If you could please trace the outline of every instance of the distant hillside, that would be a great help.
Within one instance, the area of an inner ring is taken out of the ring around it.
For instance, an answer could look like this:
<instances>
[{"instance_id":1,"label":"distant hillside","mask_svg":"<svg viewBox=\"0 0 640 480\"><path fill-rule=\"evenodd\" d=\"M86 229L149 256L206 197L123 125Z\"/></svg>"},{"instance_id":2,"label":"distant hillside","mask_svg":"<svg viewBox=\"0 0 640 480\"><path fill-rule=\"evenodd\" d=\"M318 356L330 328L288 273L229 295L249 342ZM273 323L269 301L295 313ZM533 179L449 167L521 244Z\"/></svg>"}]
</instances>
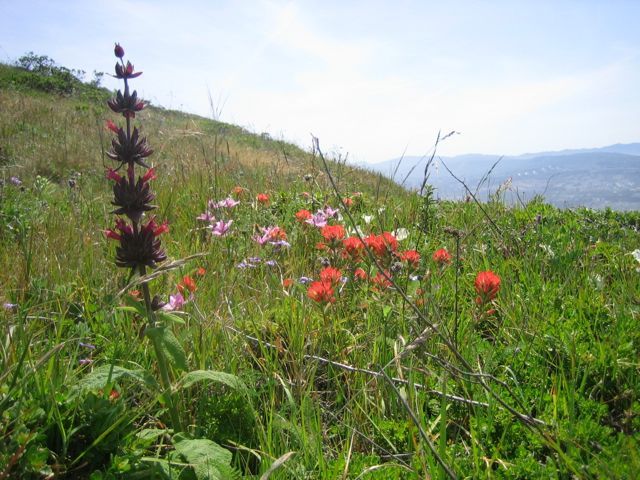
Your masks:
<instances>
[{"instance_id":1,"label":"distant hillside","mask_svg":"<svg viewBox=\"0 0 640 480\"><path fill-rule=\"evenodd\" d=\"M30 53L20 59L17 65L0 64L0 180L14 176L30 178L40 175L60 183L79 172L101 175L109 161L104 155L110 141L104 126L107 119L115 118L105 102L113 93L99 86L99 79L89 82L82 81L83 72L59 66L50 58ZM160 168L181 175L197 175L212 181L214 189L222 188L221 182L255 183L257 188L274 187L293 182L303 182L311 189L315 183L328 183L321 160L298 146L263 134L257 134L238 126L182 112L149 105L139 115L144 133L157 153L153 158ZM330 161L331 170L342 191L399 192L403 190L382 175L344 164Z\"/></svg>"},{"instance_id":2,"label":"distant hillside","mask_svg":"<svg viewBox=\"0 0 640 480\"><path fill-rule=\"evenodd\" d=\"M463 198L466 194L464 187L447 172L445 165L460 179L484 198L495 191L503 183L511 179L512 189L504 194L509 201L527 200L536 195L543 195L548 202L560 207L586 206L592 208L603 208L608 207L618 210L640 210L640 143L627 144L619 144L593 149L566 150L554 152L534 153L502 158L496 155L463 155L452 157L436 157L428 172L428 183L436 187L436 195L441 198ZM403 157L368 166L390 177L409 188L419 188L423 181L428 158L414 157Z\"/></svg>"}]
</instances>

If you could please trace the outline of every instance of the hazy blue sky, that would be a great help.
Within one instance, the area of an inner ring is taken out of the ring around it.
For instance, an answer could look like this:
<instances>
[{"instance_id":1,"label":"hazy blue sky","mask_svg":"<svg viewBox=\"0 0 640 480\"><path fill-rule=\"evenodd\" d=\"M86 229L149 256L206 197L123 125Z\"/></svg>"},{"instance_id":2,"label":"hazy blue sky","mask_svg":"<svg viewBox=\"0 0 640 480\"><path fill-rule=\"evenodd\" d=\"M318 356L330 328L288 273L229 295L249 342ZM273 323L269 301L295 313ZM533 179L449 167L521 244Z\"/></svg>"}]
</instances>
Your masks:
<instances>
[{"instance_id":1,"label":"hazy blue sky","mask_svg":"<svg viewBox=\"0 0 640 480\"><path fill-rule=\"evenodd\" d=\"M111 72L115 60L112 51L115 40L121 43L130 59L144 74L134 84L143 97L163 106L211 116L209 91L222 120L309 146L311 133L319 138L325 150L341 152L358 161L376 162L406 154L422 155L430 148L438 132L459 131L439 147L442 154L475 153L509 154L640 141L640 1L415 1L138 1L130 0L90 1L58 1L0 0L0 59L11 62L29 50L49 56L67 67ZM117 86L111 78L105 85Z\"/></svg>"}]
</instances>

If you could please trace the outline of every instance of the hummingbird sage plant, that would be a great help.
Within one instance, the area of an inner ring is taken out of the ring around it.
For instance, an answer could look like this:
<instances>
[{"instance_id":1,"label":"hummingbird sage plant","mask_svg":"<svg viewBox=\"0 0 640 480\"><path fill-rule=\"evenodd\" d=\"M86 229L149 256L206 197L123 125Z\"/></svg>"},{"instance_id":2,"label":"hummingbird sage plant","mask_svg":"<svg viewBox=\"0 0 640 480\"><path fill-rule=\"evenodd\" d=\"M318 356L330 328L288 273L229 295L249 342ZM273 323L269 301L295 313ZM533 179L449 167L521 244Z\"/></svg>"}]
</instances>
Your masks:
<instances>
[{"instance_id":1,"label":"hummingbird sage plant","mask_svg":"<svg viewBox=\"0 0 640 480\"><path fill-rule=\"evenodd\" d=\"M153 269L167 258L159 237L169 230L167 222L159 222L150 212L157 208L152 203L156 197L150 187L150 182L157 177L154 170L147 163L147 158L154 152L149 146L146 138L141 136L138 128L132 125L137 113L145 108L144 102L139 99L135 90L131 91L129 81L141 75L128 60L125 64L123 58L125 53L123 47L116 43L114 53L118 60L115 66L115 78L124 81L124 93L119 89L114 97L107 102L112 111L124 117L124 127L108 120L107 126L115 135L110 149L107 154L115 163L114 167L107 170L106 177L113 182L113 198L112 203L116 208L111 213L118 215L114 227L105 231L106 237L117 242L115 263L119 267L130 269L132 274L146 275L148 269ZM145 309L148 321L144 332L152 341L157 358L164 393L175 433L182 430L178 413L171 391L171 380L168 362L163 343L165 330L158 324L155 312L164 305L157 297L151 298L148 283L144 282L139 286L143 294ZM141 169L141 174L135 171Z\"/></svg>"}]
</instances>

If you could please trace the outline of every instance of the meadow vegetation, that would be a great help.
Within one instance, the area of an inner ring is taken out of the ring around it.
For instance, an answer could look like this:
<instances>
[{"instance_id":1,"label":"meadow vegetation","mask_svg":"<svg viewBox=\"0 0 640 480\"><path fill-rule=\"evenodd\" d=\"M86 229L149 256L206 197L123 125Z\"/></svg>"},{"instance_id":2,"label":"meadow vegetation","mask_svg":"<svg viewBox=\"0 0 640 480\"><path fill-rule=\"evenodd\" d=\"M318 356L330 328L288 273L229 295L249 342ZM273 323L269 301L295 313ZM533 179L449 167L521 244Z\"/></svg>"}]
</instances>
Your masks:
<instances>
[{"instance_id":1,"label":"meadow vegetation","mask_svg":"<svg viewBox=\"0 0 640 480\"><path fill-rule=\"evenodd\" d=\"M309 151L229 124L151 106L134 115L155 154L147 160L153 166L154 214L170 227L161 240L169 260L152 271L148 286L160 296L153 308L166 335L160 355L151 340L139 274L116 267L114 242L104 236L113 226L113 181L104 174L118 164L108 157L116 115L105 106L112 93L69 76L58 77L28 65L0 67L0 478L155 478L358 479L469 478L635 478L640 468L640 213L556 208L537 198L525 205L505 205L499 192L488 202L434 200L430 192L407 191L386 179L323 154L316 140ZM170 388L163 388L158 354L167 359ZM46 58L36 57L55 71L60 68Z\"/></svg>"}]
</instances>

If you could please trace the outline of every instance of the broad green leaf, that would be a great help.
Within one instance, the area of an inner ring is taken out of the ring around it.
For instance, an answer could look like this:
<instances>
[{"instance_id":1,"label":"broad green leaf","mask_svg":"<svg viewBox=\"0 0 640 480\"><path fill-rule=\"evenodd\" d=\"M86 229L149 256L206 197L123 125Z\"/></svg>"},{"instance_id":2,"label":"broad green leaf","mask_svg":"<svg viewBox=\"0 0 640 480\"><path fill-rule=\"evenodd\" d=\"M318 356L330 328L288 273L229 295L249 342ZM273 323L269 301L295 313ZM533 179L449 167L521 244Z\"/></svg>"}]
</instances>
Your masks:
<instances>
[{"instance_id":1,"label":"broad green leaf","mask_svg":"<svg viewBox=\"0 0 640 480\"><path fill-rule=\"evenodd\" d=\"M77 383L75 388L79 390L96 390L104 388L107 383L116 381L127 378L145 385L153 390L158 390L158 385L154 377L147 372L141 369L131 370L120 366L104 365L95 369Z\"/></svg>"},{"instance_id":2,"label":"broad green leaf","mask_svg":"<svg viewBox=\"0 0 640 480\"><path fill-rule=\"evenodd\" d=\"M174 445L176 452L180 454L192 467L198 480L229 480L240 479L240 474L234 469L230 465L232 458L231 452L225 449L213 441L206 439L189 439L183 434L178 434L174 436Z\"/></svg>"},{"instance_id":3,"label":"broad green leaf","mask_svg":"<svg viewBox=\"0 0 640 480\"><path fill-rule=\"evenodd\" d=\"M164 434L167 433L167 429L144 429L139 432L136 435L137 438L144 441L152 441Z\"/></svg>"},{"instance_id":4,"label":"broad green leaf","mask_svg":"<svg viewBox=\"0 0 640 480\"><path fill-rule=\"evenodd\" d=\"M238 391L246 391L246 386L237 376L224 372L208 370L197 370L186 373L181 379L178 384L178 388L186 388L198 382L213 382L223 384Z\"/></svg>"},{"instance_id":5,"label":"broad green leaf","mask_svg":"<svg viewBox=\"0 0 640 480\"><path fill-rule=\"evenodd\" d=\"M167 323L172 323L185 324L185 321L179 316L175 314L159 310L155 313L157 319L163 321Z\"/></svg>"},{"instance_id":6,"label":"broad green leaf","mask_svg":"<svg viewBox=\"0 0 640 480\"><path fill-rule=\"evenodd\" d=\"M180 343L173 333L171 329L166 327L158 327L156 328L150 328L146 330L147 334L158 342L161 349L169 362L175 369L184 371L188 369L186 354Z\"/></svg>"}]
</instances>

